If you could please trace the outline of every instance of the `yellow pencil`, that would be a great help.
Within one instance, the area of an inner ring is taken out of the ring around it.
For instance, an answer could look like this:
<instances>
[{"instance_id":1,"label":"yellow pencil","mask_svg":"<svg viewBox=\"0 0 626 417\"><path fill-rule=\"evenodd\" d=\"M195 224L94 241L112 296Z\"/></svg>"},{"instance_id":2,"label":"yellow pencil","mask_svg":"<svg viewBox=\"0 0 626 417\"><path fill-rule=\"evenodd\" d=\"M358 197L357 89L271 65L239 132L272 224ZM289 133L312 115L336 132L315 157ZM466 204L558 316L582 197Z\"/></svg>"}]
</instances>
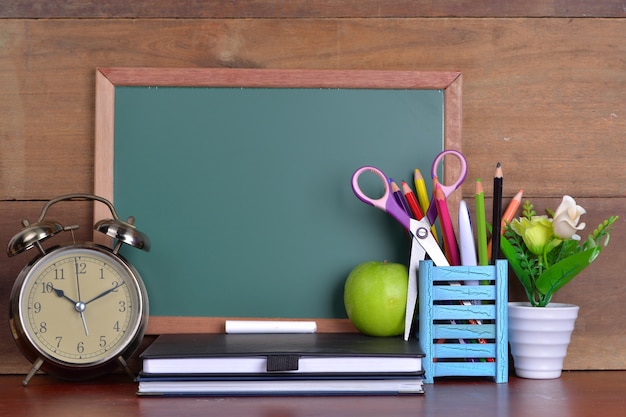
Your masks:
<instances>
[{"instance_id":1,"label":"yellow pencil","mask_svg":"<svg viewBox=\"0 0 626 417\"><path fill-rule=\"evenodd\" d=\"M423 212L425 215L428 211L430 204L428 193L425 182L421 173L419 169L414 169L414 182L417 194L417 198ZM434 238L438 240L436 229L434 223L431 228L431 232Z\"/></svg>"},{"instance_id":2,"label":"yellow pencil","mask_svg":"<svg viewBox=\"0 0 626 417\"><path fill-rule=\"evenodd\" d=\"M428 210L430 202L425 182L421 173L419 169L415 169L414 174L414 180L417 196L419 202L423 213L426 213Z\"/></svg>"}]
</instances>

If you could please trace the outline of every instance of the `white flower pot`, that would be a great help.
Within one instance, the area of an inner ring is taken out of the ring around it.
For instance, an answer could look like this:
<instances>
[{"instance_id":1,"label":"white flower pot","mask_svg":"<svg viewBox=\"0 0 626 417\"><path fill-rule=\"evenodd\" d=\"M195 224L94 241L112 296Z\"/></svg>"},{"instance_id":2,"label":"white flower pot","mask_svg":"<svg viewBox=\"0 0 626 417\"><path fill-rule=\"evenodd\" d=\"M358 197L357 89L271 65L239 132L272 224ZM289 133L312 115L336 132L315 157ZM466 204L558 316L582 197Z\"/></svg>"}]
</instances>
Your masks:
<instances>
[{"instance_id":1,"label":"white flower pot","mask_svg":"<svg viewBox=\"0 0 626 417\"><path fill-rule=\"evenodd\" d=\"M560 377L571 336L578 313L579 307L573 304L551 303L544 307L533 307L527 302L508 302L508 337L513 358L516 375L523 378L540 379L554 379Z\"/></svg>"}]
</instances>

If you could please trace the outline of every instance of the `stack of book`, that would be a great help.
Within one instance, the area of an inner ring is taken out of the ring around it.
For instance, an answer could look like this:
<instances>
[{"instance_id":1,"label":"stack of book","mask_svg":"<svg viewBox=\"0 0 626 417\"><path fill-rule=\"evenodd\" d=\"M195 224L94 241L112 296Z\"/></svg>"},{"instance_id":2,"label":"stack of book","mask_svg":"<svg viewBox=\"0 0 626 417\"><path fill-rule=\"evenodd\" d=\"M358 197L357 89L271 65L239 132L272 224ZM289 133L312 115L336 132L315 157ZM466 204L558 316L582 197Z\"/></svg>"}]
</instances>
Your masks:
<instances>
[{"instance_id":1,"label":"stack of book","mask_svg":"<svg viewBox=\"0 0 626 417\"><path fill-rule=\"evenodd\" d=\"M309 334L172 334L159 336L141 355L143 369L138 378L138 395L296 395L423 394L422 352L417 340L406 341L398 337L370 337L355 333L313 333Z\"/></svg>"}]
</instances>

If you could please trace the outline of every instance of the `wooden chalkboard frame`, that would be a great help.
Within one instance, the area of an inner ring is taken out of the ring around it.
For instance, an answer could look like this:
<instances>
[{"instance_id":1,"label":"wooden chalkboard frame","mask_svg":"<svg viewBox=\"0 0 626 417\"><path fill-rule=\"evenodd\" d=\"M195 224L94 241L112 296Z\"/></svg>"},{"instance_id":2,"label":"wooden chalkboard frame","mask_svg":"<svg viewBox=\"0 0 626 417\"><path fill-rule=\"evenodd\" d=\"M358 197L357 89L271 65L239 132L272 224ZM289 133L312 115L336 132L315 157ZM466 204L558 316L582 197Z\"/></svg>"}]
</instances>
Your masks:
<instances>
[{"instance_id":1,"label":"wooden chalkboard frame","mask_svg":"<svg viewBox=\"0 0 626 417\"><path fill-rule=\"evenodd\" d=\"M97 68L96 75L95 162L94 194L113 200L114 138L115 90L117 86L193 87L301 88L339 88L444 90L444 148L461 150L462 112L462 74L457 72L389 71L365 70L312 70L264 69L184 68L111 68ZM210 332L223 332L226 317L173 317L151 316L147 334ZM356 331L347 319L316 319L320 332ZM444 177L451 178L458 176L460 167L453 161L445 165ZM94 206L94 218L99 219L107 216L100 204ZM461 196L457 195L453 197L457 204ZM457 207L453 200L451 207Z\"/></svg>"}]
</instances>

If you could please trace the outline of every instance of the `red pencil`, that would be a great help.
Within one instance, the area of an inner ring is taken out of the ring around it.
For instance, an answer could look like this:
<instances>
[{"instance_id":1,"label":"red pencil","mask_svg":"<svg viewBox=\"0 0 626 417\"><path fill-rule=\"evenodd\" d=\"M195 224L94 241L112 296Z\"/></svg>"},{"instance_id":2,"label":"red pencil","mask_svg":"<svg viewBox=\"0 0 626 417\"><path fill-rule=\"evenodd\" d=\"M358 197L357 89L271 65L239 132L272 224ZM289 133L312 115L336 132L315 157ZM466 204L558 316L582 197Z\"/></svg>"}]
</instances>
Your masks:
<instances>
[{"instance_id":1,"label":"red pencil","mask_svg":"<svg viewBox=\"0 0 626 417\"><path fill-rule=\"evenodd\" d=\"M404 195L414 218L420 220L425 216L420 208L418 201L414 193L405 181L402 181L401 184Z\"/></svg>"}]
</instances>

